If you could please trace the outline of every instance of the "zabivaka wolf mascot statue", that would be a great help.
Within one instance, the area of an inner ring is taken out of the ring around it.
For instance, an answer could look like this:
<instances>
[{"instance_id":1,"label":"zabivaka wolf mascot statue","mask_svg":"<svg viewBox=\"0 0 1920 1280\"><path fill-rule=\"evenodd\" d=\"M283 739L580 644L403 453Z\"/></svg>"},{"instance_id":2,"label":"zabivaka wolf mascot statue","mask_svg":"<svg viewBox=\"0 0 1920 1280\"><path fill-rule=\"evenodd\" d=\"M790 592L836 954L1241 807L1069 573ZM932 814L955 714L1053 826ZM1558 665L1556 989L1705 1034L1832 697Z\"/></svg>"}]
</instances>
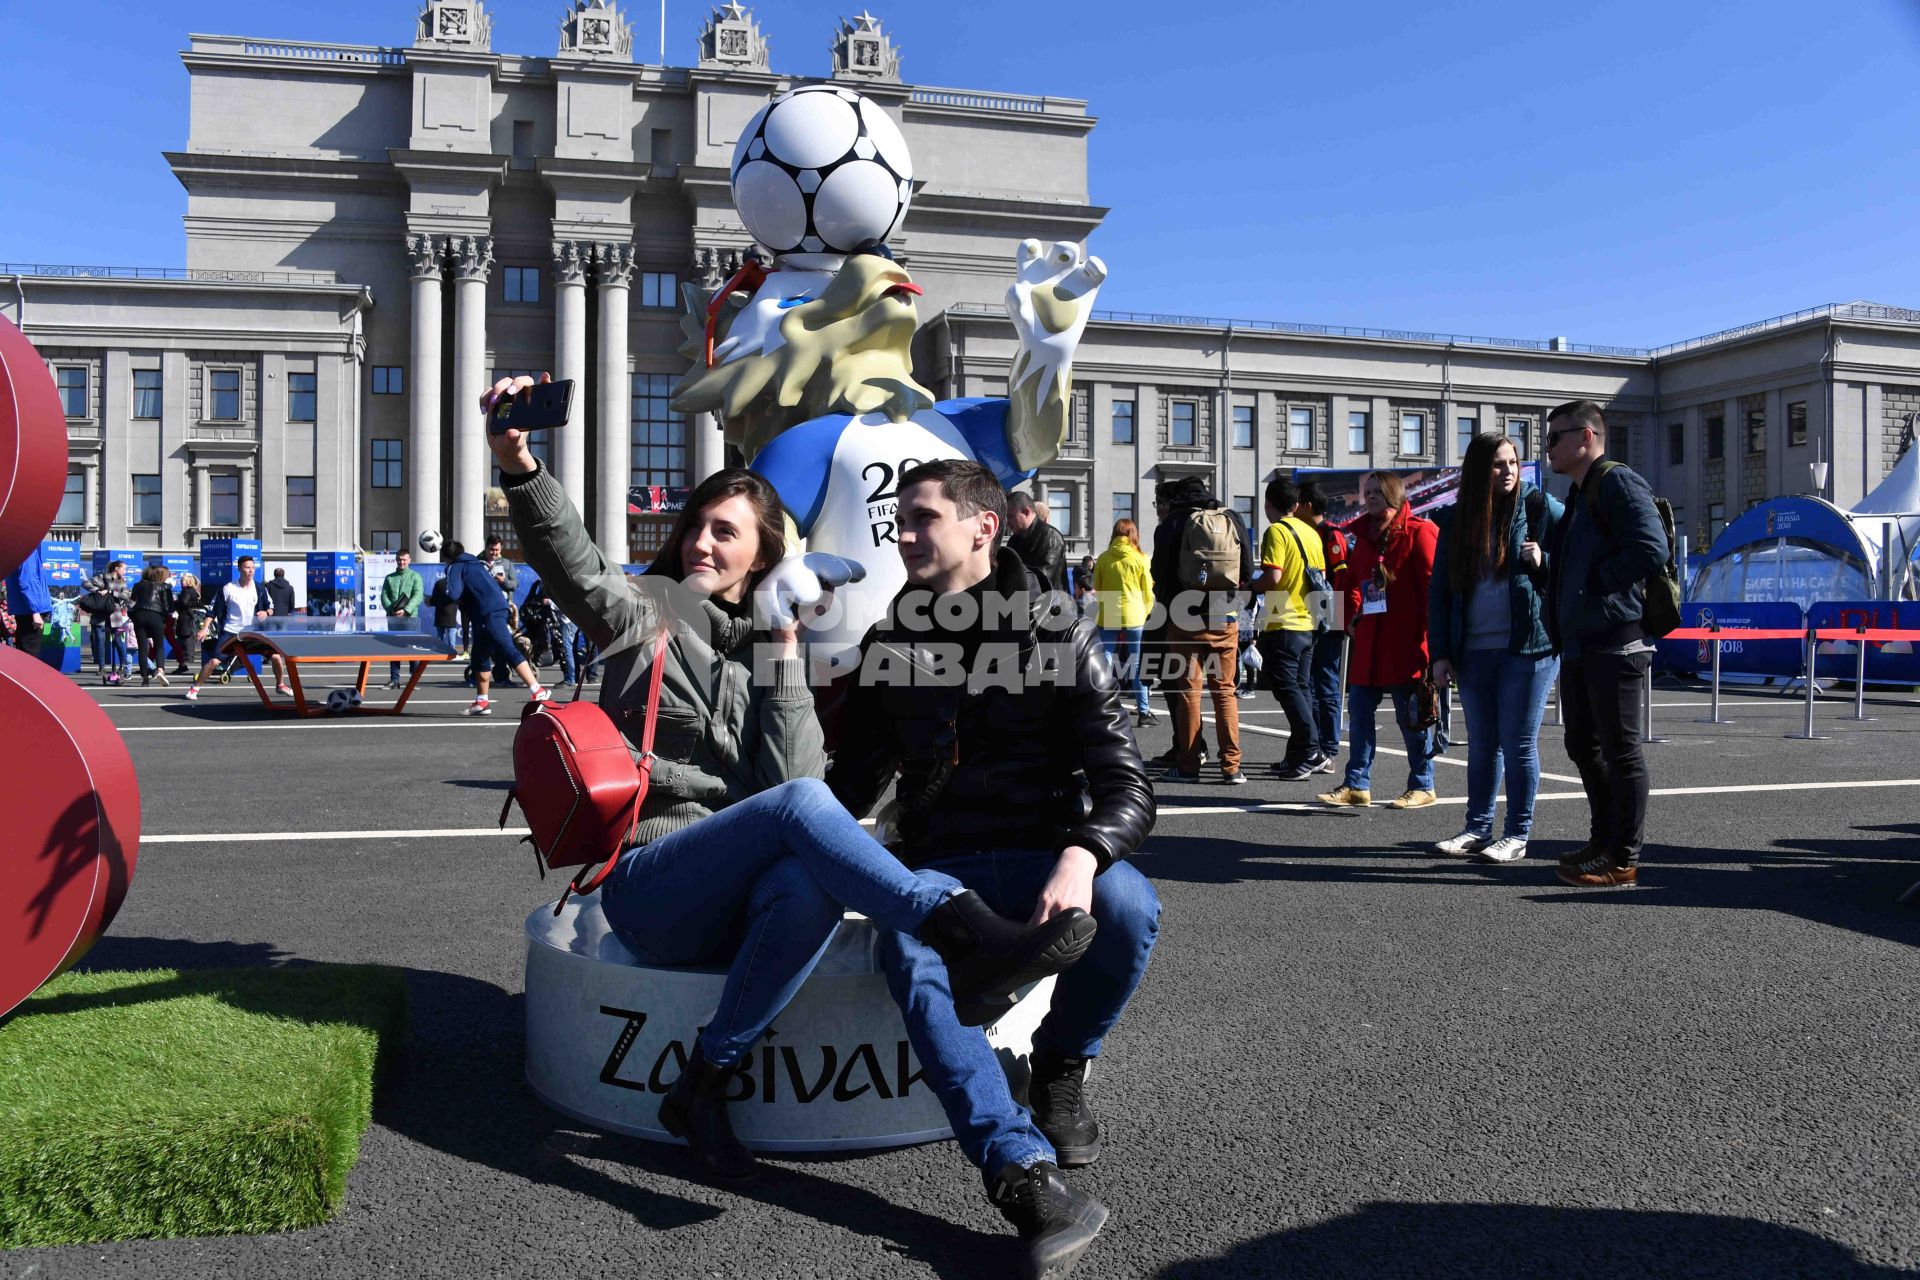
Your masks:
<instances>
[{"instance_id":1,"label":"zabivaka wolf mascot statue","mask_svg":"<svg viewBox=\"0 0 1920 1280\"><path fill-rule=\"evenodd\" d=\"M954 458L977 459L1010 488L1056 457L1069 427L1072 359L1107 269L1075 243L1024 241L1017 250L1006 304L1019 340L1006 398L936 400L911 374L918 288L883 245L904 216L911 188L904 139L876 104L838 86L816 86L779 96L744 130L733 164L734 197L747 226L773 253L771 264L755 256L717 292L686 287L686 353L696 365L674 391L674 411L717 414L726 439L778 492L808 553L826 552L860 564L865 577L836 587L834 605L807 629L815 673L845 670L859 641L906 581L893 535L898 475L920 462ZM776 568L775 596L785 606L818 598L820 583L798 553ZM898 183L866 184L864 202L834 198L841 171L882 160Z\"/></svg>"}]
</instances>

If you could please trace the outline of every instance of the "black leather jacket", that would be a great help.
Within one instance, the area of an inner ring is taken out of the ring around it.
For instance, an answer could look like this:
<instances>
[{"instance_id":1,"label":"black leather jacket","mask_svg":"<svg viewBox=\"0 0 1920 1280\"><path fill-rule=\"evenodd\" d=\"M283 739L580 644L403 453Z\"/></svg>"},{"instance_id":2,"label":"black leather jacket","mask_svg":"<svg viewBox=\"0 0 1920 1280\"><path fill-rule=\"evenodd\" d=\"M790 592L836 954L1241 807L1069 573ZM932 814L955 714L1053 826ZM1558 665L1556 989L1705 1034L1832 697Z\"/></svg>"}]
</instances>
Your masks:
<instances>
[{"instance_id":1,"label":"black leather jacket","mask_svg":"<svg viewBox=\"0 0 1920 1280\"><path fill-rule=\"evenodd\" d=\"M1051 590L1063 592L1067 590L1065 557L1066 549L1063 536L1046 521L1037 518L1026 530L1010 533L1005 543Z\"/></svg>"},{"instance_id":2,"label":"black leather jacket","mask_svg":"<svg viewBox=\"0 0 1920 1280\"><path fill-rule=\"evenodd\" d=\"M970 636L901 626L898 619L910 587L862 641L862 673L854 679L827 784L852 813L865 815L897 773L899 810L893 850L910 868L960 854L995 849L1063 850L1076 844L1094 853L1101 871L1138 848L1155 820L1155 800L1106 653L1092 625L1070 613L1042 616L1048 594L1017 557L1002 550L984 587L1010 596L1025 591L1034 605L1011 626ZM970 649L971 687L930 676L937 647ZM984 660L988 644L1004 662L996 668Z\"/></svg>"}]
</instances>

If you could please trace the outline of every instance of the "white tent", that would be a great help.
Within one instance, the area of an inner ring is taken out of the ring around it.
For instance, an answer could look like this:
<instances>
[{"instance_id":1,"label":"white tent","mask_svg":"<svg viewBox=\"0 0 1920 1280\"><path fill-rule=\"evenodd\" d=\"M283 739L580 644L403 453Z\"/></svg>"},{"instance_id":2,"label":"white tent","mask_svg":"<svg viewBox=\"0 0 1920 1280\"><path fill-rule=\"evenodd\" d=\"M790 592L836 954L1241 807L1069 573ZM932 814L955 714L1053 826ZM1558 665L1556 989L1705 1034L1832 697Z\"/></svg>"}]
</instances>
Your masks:
<instances>
[{"instance_id":1,"label":"white tent","mask_svg":"<svg viewBox=\"0 0 1920 1280\"><path fill-rule=\"evenodd\" d=\"M1920 549L1920 449L1914 448L1911 433L1904 450L1889 474L1849 512L1850 518L1868 545L1880 552L1883 560L1881 571L1883 585L1890 569L1893 580L1890 590L1882 588L1886 598L1910 598L1914 596L1911 566L1916 551Z\"/></svg>"}]
</instances>

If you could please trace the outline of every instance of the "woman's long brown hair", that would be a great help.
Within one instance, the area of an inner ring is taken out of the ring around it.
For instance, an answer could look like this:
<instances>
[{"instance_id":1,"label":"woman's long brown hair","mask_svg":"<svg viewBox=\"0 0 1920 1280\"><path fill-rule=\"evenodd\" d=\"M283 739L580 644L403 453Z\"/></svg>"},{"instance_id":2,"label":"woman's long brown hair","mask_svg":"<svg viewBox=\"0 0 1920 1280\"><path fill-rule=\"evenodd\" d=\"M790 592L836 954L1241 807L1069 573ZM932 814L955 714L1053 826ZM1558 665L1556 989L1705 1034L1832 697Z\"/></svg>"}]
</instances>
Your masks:
<instances>
[{"instance_id":1,"label":"woman's long brown hair","mask_svg":"<svg viewBox=\"0 0 1920 1280\"><path fill-rule=\"evenodd\" d=\"M670 529L660 552L647 570L680 581L685 575L682 547L685 534L704 510L715 503L737 496L745 497L754 511L759 540L759 549L756 558L764 560L767 567L749 576L749 590L757 586L768 570L785 556L784 509L773 487L756 474L743 468L725 468L715 473L693 490L683 510Z\"/></svg>"},{"instance_id":2,"label":"woman's long brown hair","mask_svg":"<svg viewBox=\"0 0 1920 1280\"><path fill-rule=\"evenodd\" d=\"M1510 493L1495 490L1492 471L1501 446L1513 447L1509 438L1498 432L1482 432L1473 438L1462 462L1460 489L1450 530L1447 575L1450 588L1463 599L1484 576L1505 577L1509 537L1519 487Z\"/></svg>"}]
</instances>

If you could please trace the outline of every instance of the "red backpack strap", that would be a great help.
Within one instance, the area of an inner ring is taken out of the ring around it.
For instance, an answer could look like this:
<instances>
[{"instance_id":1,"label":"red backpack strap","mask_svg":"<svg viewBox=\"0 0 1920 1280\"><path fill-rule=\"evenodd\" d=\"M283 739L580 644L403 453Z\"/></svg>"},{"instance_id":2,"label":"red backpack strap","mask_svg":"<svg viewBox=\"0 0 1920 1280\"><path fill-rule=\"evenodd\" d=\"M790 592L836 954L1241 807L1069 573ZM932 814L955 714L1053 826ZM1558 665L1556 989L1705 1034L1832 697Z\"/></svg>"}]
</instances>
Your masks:
<instances>
[{"instance_id":1,"label":"red backpack strap","mask_svg":"<svg viewBox=\"0 0 1920 1280\"><path fill-rule=\"evenodd\" d=\"M641 756L637 764L639 784L632 802L631 816L619 848L597 866L584 866L574 876L556 904L555 915L559 915L570 894L594 892L606 880L619 861L639 824L641 810L649 788L651 771L654 761L653 747L668 640L668 630L663 626L657 637L653 651L646 711L641 742Z\"/></svg>"}]
</instances>

